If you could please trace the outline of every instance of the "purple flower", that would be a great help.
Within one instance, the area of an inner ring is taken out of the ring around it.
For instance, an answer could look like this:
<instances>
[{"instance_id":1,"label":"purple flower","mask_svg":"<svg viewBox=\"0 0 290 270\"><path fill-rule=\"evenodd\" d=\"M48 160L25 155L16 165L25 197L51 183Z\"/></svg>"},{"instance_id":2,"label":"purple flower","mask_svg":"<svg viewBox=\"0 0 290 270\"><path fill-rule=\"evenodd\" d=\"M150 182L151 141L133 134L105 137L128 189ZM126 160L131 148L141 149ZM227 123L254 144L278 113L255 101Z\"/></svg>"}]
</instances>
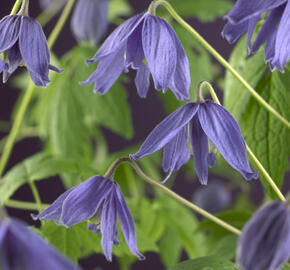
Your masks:
<instances>
[{"instance_id":1,"label":"purple flower","mask_svg":"<svg viewBox=\"0 0 290 270\"><path fill-rule=\"evenodd\" d=\"M155 128L147 138L137 153L130 157L137 160L152 154L164 147L163 162L163 170L170 173L164 181L166 181L173 171L178 169L187 162L190 156L188 145L191 143L196 172L199 180L203 185L207 185L208 173L208 167L215 166L215 153L209 153L209 143L213 143L217 149L228 163L235 169L247 180L257 177L257 173L252 172L248 162L245 143L240 131L239 127L235 120L225 108L212 102L199 103L189 103L183 106L170 115L159 124Z\"/></svg>"},{"instance_id":2,"label":"purple flower","mask_svg":"<svg viewBox=\"0 0 290 270\"><path fill-rule=\"evenodd\" d=\"M234 42L246 32L248 31L248 50L250 54L256 52L265 42L265 61L270 63L270 66L273 71L276 68L283 71L290 58L290 35L289 31L290 23L290 1L284 0L238 0L233 9L228 13L226 17L229 21L224 28L222 34L230 43ZM265 13L268 12L267 17L256 38L256 39L252 45L252 37L258 22L260 21L261 15Z\"/></svg>"},{"instance_id":3,"label":"purple flower","mask_svg":"<svg viewBox=\"0 0 290 270\"><path fill-rule=\"evenodd\" d=\"M87 61L88 65L99 61L97 69L84 84L95 83L94 91L104 94L109 90L124 70L127 71L129 67L137 71L135 82L139 96L145 98L149 89L150 81L150 72L152 75L154 83L156 89L166 92L169 87L179 100L188 100L189 96L190 79L189 64L187 57L183 48L174 31L168 23L164 20L148 13L142 15L138 15L128 20L116 29L106 40L92 60Z\"/></svg>"},{"instance_id":4,"label":"purple flower","mask_svg":"<svg viewBox=\"0 0 290 270\"><path fill-rule=\"evenodd\" d=\"M50 69L60 73L61 71L55 67L50 65L50 57L48 48L46 38L40 25L33 19L27 16L15 15L11 15L3 18L0 22L0 52L7 56L7 65L3 71L3 81L6 82L12 73L16 70L18 66L23 60L28 70L32 80L36 86L46 86L49 82L48 74Z\"/></svg>"},{"instance_id":5,"label":"purple flower","mask_svg":"<svg viewBox=\"0 0 290 270\"><path fill-rule=\"evenodd\" d=\"M4 270L20 269L39 270L39 269L46 270L80 270L80 268L75 265L56 251L44 241L36 234L27 228L23 222L8 218L0 221L0 268Z\"/></svg>"},{"instance_id":6,"label":"purple flower","mask_svg":"<svg viewBox=\"0 0 290 270\"><path fill-rule=\"evenodd\" d=\"M76 4L72 17L71 24L71 28L73 33L75 37L79 42L86 41L92 41L96 45L104 35L108 25L108 0L79 0Z\"/></svg>"},{"instance_id":7,"label":"purple flower","mask_svg":"<svg viewBox=\"0 0 290 270\"><path fill-rule=\"evenodd\" d=\"M238 265L244 270L278 270L290 257L290 211L282 202L273 202L258 211L245 226L239 240L237 254Z\"/></svg>"},{"instance_id":8,"label":"purple flower","mask_svg":"<svg viewBox=\"0 0 290 270\"><path fill-rule=\"evenodd\" d=\"M228 191L222 183L215 181L209 183L207 187L203 187L203 186L200 187L194 192L192 200L195 204L207 211L213 214L219 212L224 209L230 204L231 198L230 192Z\"/></svg>"},{"instance_id":9,"label":"purple flower","mask_svg":"<svg viewBox=\"0 0 290 270\"><path fill-rule=\"evenodd\" d=\"M101 232L102 236L101 245L107 260L112 261L112 250L113 244L118 245L117 217L118 216L125 240L131 252L140 260L145 259L143 255L139 253L137 246L135 227L134 222L124 198L117 183L102 176L95 176L62 194L53 204L37 216L33 216L33 218L48 221L54 221L58 224L70 227L76 224L92 219L100 219L100 222L93 224L89 224L88 228L96 233Z\"/></svg>"}]
</instances>

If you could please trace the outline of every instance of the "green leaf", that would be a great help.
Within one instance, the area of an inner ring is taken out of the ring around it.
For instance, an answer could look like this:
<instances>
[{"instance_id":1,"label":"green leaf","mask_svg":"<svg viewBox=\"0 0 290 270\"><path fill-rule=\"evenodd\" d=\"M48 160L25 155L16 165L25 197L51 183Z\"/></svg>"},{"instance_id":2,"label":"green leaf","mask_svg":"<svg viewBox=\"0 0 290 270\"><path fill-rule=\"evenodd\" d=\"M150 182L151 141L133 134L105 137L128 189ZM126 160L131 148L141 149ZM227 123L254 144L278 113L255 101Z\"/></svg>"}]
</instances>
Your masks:
<instances>
[{"instance_id":1,"label":"green leaf","mask_svg":"<svg viewBox=\"0 0 290 270\"><path fill-rule=\"evenodd\" d=\"M224 259L217 256L207 256L209 257L204 257L193 260L188 260L178 264L170 269L171 270L235 270L237 269L232 262Z\"/></svg>"},{"instance_id":2,"label":"green leaf","mask_svg":"<svg viewBox=\"0 0 290 270\"><path fill-rule=\"evenodd\" d=\"M257 157L273 179L276 184L279 188L282 186L284 175L288 168L288 158L290 154L290 142L289 131L285 126L266 110L253 98L251 98L246 108L246 110L242 120L242 130L248 144ZM281 113L286 119L290 119L290 113L289 109L290 105L290 93L288 88L290 83L290 71L287 67L284 75L277 71L270 73L262 78L259 82L256 88L257 92L275 109ZM278 197L260 172L259 176L267 192L273 199Z\"/></svg>"},{"instance_id":3,"label":"green leaf","mask_svg":"<svg viewBox=\"0 0 290 270\"><path fill-rule=\"evenodd\" d=\"M109 3L109 21L111 21L115 22L118 17L121 16L127 16L131 14L132 13L132 9L127 0L110 0Z\"/></svg>"},{"instance_id":4,"label":"green leaf","mask_svg":"<svg viewBox=\"0 0 290 270\"><path fill-rule=\"evenodd\" d=\"M226 236L220 240L212 253L214 255L221 258L230 260L234 258L235 256L237 243L238 237L235 235L231 234Z\"/></svg>"},{"instance_id":5,"label":"green leaf","mask_svg":"<svg viewBox=\"0 0 290 270\"><path fill-rule=\"evenodd\" d=\"M231 8L233 4L228 0L212 0L208 1L200 0L183 0L182 3L178 0L169 0L175 10L183 17L194 17L198 18L201 22L210 22L214 21L219 17L221 17L225 15Z\"/></svg>"},{"instance_id":6,"label":"green leaf","mask_svg":"<svg viewBox=\"0 0 290 270\"><path fill-rule=\"evenodd\" d=\"M18 188L29 181L34 181L44 179L62 173L78 173L80 170L77 162L71 160L55 157L53 157L43 153L40 153L26 159L22 162L15 166L9 171L6 174L2 179L0 187L0 199L2 203L11 197Z\"/></svg>"},{"instance_id":7,"label":"green leaf","mask_svg":"<svg viewBox=\"0 0 290 270\"><path fill-rule=\"evenodd\" d=\"M43 134L49 138L51 150L55 154L78 158L80 160L91 160L92 156L92 151L91 138L97 124L108 128L126 138L131 138L133 134L130 111L127 101L127 95L126 91L119 80L106 95L93 94L93 85L81 86L78 83L87 79L88 75L95 71L96 65L87 68L84 62L87 59L91 58L95 51L88 47L81 46L75 48L65 56L62 62L62 66L65 70L61 77L59 76L46 88L37 108L36 115Z\"/></svg>"},{"instance_id":8,"label":"green leaf","mask_svg":"<svg viewBox=\"0 0 290 270\"><path fill-rule=\"evenodd\" d=\"M263 49L260 50L251 57L247 57L247 38L245 35L238 43L233 51L229 61L233 68L237 70L240 75L254 88L262 76L266 69L266 66L264 60L264 53ZM225 81L224 96L224 105L231 113L238 122L240 122L243 112L244 114L245 107L250 97L250 93L246 90L244 85L239 81L228 71L226 71Z\"/></svg>"}]
</instances>

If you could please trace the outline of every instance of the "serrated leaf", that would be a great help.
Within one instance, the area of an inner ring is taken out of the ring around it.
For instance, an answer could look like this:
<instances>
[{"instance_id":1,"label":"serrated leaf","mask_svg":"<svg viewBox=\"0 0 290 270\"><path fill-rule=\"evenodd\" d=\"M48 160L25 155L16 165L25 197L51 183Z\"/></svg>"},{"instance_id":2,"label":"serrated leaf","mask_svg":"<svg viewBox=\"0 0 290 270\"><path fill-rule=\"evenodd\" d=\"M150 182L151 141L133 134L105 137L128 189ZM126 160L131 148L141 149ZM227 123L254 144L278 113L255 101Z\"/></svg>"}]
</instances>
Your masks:
<instances>
[{"instance_id":1,"label":"serrated leaf","mask_svg":"<svg viewBox=\"0 0 290 270\"><path fill-rule=\"evenodd\" d=\"M193 17L197 18L202 22L209 22L213 21L219 17L223 17L231 8L233 4L228 0L209 0L211 1L205 0L182 0L182 4L179 0L169 0L175 10L183 17Z\"/></svg>"},{"instance_id":2,"label":"serrated leaf","mask_svg":"<svg viewBox=\"0 0 290 270\"><path fill-rule=\"evenodd\" d=\"M229 62L238 72L251 86L255 88L257 83L263 75L266 69L266 66L264 60L264 53L263 49L259 50L256 54L248 58L247 55L247 38L245 35L238 43L235 47L230 57ZM250 93L246 90L244 85L238 80L228 71L226 71L225 81L224 96L224 105L231 113L238 122L240 122L243 112L244 114L245 107L250 97Z\"/></svg>"},{"instance_id":3,"label":"serrated leaf","mask_svg":"<svg viewBox=\"0 0 290 270\"><path fill-rule=\"evenodd\" d=\"M204 257L192 260L188 260L178 264L170 269L171 270L235 270L237 269L232 262L224 259L217 256L207 256L209 257Z\"/></svg>"},{"instance_id":4,"label":"serrated leaf","mask_svg":"<svg viewBox=\"0 0 290 270\"><path fill-rule=\"evenodd\" d=\"M78 163L74 161L66 159L55 157L50 156L44 153L40 153L26 159L17 165L13 167L10 171L8 171L1 181L0 190L0 200L2 203L11 197L18 188L29 181L34 181L43 179L63 173L75 173L79 172Z\"/></svg>"},{"instance_id":5,"label":"serrated leaf","mask_svg":"<svg viewBox=\"0 0 290 270\"><path fill-rule=\"evenodd\" d=\"M242 119L242 130L248 144L257 157L268 172L278 187L281 188L285 172L288 170L288 158L290 154L290 141L289 130L279 121L252 98L251 98L246 108L245 114ZM288 88L290 83L290 71L286 67L286 73L282 74L277 71L271 73L263 77L259 82L256 88L257 92L275 109L281 113L286 119L290 119L290 93ZM273 198L277 198L277 196L272 189L262 174L260 172L259 176L268 194Z\"/></svg>"}]
</instances>

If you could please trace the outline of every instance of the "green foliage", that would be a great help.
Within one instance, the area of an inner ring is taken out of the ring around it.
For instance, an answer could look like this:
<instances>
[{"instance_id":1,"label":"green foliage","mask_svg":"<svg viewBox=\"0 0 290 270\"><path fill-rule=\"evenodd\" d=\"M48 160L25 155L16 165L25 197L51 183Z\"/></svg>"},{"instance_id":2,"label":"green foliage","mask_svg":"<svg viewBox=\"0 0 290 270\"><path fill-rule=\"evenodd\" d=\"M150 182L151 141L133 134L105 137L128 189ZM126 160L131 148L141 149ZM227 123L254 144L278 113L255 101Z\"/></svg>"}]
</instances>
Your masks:
<instances>
[{"instance_id":1,"label":"green foliage","mask_svg":"<svg viewBox=\"0 0 290 270\"><path fill-rule=\"evenodd\" d=\"M218 256L207 256L209 257L204 257L192 260L188 260L178 264L170 269L171 270L235 270L237 269L233 263L232 262L222 258Z\"/></svg>"},{"instance_id":2,"label":"green foliage","mask_svg":"<svg viewBox=\"0 0 290 270\"><path fill-rule=\"evenodd\" d=\"M289 130L272 115L257 103L257 101L252 97L247 105L245 113L243 117L243 124L242 129L248 143L264 167L269 173L279 188L282 186L284 175L288 168L288 158L290 154L290 143ZM257 92L274 108L282 114L286 119L290 119L290 93L288 88L290 81L290 71L287 67L284 75L277 71L270 73L261 78L256 88ZM277 198L272 189L261 173L259 176L268 194L273 198Z\"/></svg>"},{"instance_id":3,"label":"green foliage","mask_svg":"<svg viewBox=\"0 0 290 270\"><path fill-rule=\"evenodd\" d=\"M0 201L3 203L12 196L17 189L29 181L34 181L44 179L62 173L78 173L80 170L78 163L75 161L58 157L53 157L48 155L44 153L40 153L26 159L14 167L2 178L0 188Z\"/></svg>"},{"instance_id":4,"label":"green foliage","mask_svg":"<svg viewBox=\"0 0 290 270\"><path fill-rule=\"evenodd\" d=\"M198 19L202 22L211 22L218 18L223 16L231 9L232 5L231 1L227 0L213 0L209 1L199 0L182 0L182 2L179 1L181 0L169 0L169 1L177 12L183 17L187 18L190 17L194 17Z\"/></svg>"},{"instance_id":5,"label":"green foliage","mask_svg":"<svg viewBox=\"0 0 290 270\"><path fill-rule=\"evenodd\" d=\"M128 16L132 13L132 9L127 0L110 0L109 3L109 21L114 22L115 22L118 20L119 16Z\"/></svg>"},{"instance_id":6,"label":"green foliage","mask_svg":"<svg viewBox=\"0 0 290 270\"><path fill-rule=\"evenodd\" d=\"M250 57L247 57L247 38L245 35L238 43L235 47L231 55L229 62L239 73L252 87L256 87L256 85L262 76L266 69L266 66L264 60L264 51L260 49L257 53ZM224 105L230 112L239 123L243 114L247 103L250 97L250 93L245 88L229 71L226 71L225 81L224 96Z\"/></svg>"},{"instance_id":7,"label":"green foliage","mask_svg":"<svg viewBox=\"0 0 290 270\"><path fill-rule=\"evenodd\" d=\"M127 95L125 90L120 81L116 83L108 93L104 96L93 93L93 85L84 86L80 86L79 82L87 79L88 75L93 72L96 66L87 67L84 62L85 59L91 58L93 54L93 50L87 47L76 47L63 58L62 66L65 70L62 76L58 76L45 90L37 107L36 116L42 132L49 142L52 153L71 157L80 158L88 160L92 159L92 149L91 138L95 131L96 125L101 125L106 127L126 138L131 138L133 134L130 111L126 99Z\"/></svg>"}]
</instances>

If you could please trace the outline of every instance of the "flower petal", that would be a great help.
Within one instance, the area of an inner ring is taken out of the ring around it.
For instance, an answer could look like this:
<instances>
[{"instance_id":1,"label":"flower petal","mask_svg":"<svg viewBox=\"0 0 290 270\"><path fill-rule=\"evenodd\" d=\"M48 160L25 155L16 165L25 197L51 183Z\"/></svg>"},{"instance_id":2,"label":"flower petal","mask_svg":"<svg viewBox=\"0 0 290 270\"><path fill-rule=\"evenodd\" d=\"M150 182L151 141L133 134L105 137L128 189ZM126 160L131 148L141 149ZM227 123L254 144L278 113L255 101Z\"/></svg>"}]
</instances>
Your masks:
<instances>
[{"instance_id":1,"label":"flower petal","mask_svg":"<svg viewBox=\"0 0 290 270\"><path fill-rule=\"evenodd\" d=\"M207 159L208 167L211 167L209 168L216 166L216 154L214 153L209 153Z\"/></svg>"},{"instance_id":2,"label":"flower petal","mask_svg":"<svg viewBox=\"0 0 290 270\"><path fill-rule=\"evenodd\" d=\"M250 18L272 9L281 5L287 1L288 0L257 0L253 1L249 0L238 0L233 8L226 16L226 17L232 24L236 24L245 21Z\"/></svg>"},{"instance_id":3,"label":"flower petal","mask_svg":"<svg viewBox=\"0 0 290 270\"><path fill-rule=\"evenodd\" d=\"M132 254L133 254L140 260L144 260L145 258L138 250L137 245L136 234L134 222L132 217L125 200L117 183L115 183L114 190L114 197L116 202L117 210L118 215L123 234L126 242Z\"/></svg>"},{"instance_id":4,"label":"flower petal","mask_svg":"<svg viewBox=\"0 0 290 270\"><path fill-rule=\"evenodd\" d=\"M256 16L254 16L249 19L248 28L248 37L247 44L249 55L251 52L251 47L252 47L251 43L252 37L255 31L256 26L260 20L260 15Z\"/></svg>"},{"instance_id":5,"label":"flower petal","mask_svg":"<svg viewBox=\"0 0 290 270\"><path fill-rule=\"evenodd\" d=\"M165 183L169 178L174 170L177 171L189 160L190 156L190 154L187 147L187 141L184 128L169 142L169 143L164 146L163 157L163 170L166 172L170 171L169 172L168 176L161 183Z\"/></svg>"},{"instance_id":6,"label":"flower petal","mask_svg":"<svg viewBox=\"0 0 290 270\"><path fill-rule=\"evenodd\" d=\"M276 52L272 62L280 71L284 71L284 66L287 64L290 58L290 45L289 47L290 39L289 31L290 25L290 1L288 1L282 17L280 22L277 34L275 48L275 52Z\"/></svg>"},{"instance_id":7,"label":"flower petal","mask_svg":"<svg viewBox=\"0 0 290 270\"><path fill-rule=\"evenodd\" d=\"M223 37L231 44L236 42L248 29L248 21L244 21L244 22L237 24L233 24L229 22L227 23L223 29L222 34Z\"/></svg>"},{"instance_id":8,"label":"flower petal","mask_svg":"<svg viewBox=\"0 0 290 270\"><path fill-rule=\"evenodd\" d=\"M146 65L144 64L142 64L137 70L135 81L136 88L137 88L138 95L142 98L146 98L150 85L150 72Z\"/></svg>"},{"instance_id":9,"label":"flower petal","mask_svg":"<svg viewBox=\"0 0 290 270\"><path fill-rule=\"evenodd\" d=\"M64 201L63 203L62 212L60 219L61 223L66 226L69 227L82 222L94 216L105 198L111 192L112 188L113 182L101 176L94 176L79 185L72 190Z\"/></svg>"},{"instance_id":10,"label":"flower petal","mask_svg":"<svg viewBox=\"0 0 290 270\"><path fill-rule=\"evenodd\" d=\"M100 227L102 236L101 243L105 256L108 261L112 261L112 249L114 242L115 238L115 234L117 227L117 208L114 193L112 192L109 197L105 200L103 206L102 205L101 222Z\"/></svg>"},{"instance_id":11,"label":"flower petal","mask_svg":"<svg viewBox=\"0 0 290 270\"><path fill-rule=\"evenodd\" d=\"M138 152L134 155L130 155L131 158L137 160L152 154L159 150L172 140L177 134L192 118L196 113L198 109L199 105L194 103L190 103L183 106L170 115L154 128L154 129L148 136Z\"/></svg>"},{"instance_id":12,"label":"flower petal","mask_svg":"<svg viewBox=\"0 0 290 270\"><path fill-rule=\"evenodd\" d=\"M255 179L257 178L258 174L253 172L252 171L249 165L247 156L245 143L238 125L237 123L227 110L221 106L211 102L200 105L198 113L199 120L202 128L205 133L228 163L235 169L241 173L246 180Z\"/></svg>"},{"instance_id":13,"label":"flower petal","mask_svg":"<svg viewBox=\"0 0 290 270\"><path fill-rule=\"evenodd\" d=\"M20 30L21 20L21 16L15 15L10 15L12 16L7 16L3 18L0 22L0 53L4 52L10 48L15 44L18 39Z\"/></svg>"},{"instance_id":14,"label":"flower petal","mask_svg":"<svg viewBox=\"0 0 290 270\"><path fill-rule=\"evenodd\" d=\"M38 220L53 221L57 221L59 220L61 216L63 203L69 194L73 189L69 189L55 200L52 204L38 215L31 215L34 220L40 219Z\"/></svg>"},{"instance_id":15,"label":"flower petal","mask_svg":"<svg viewBox=\"0 0 290 270\"><path fill-rule=\"evenodd\" d=\"M208 143L208 138L203 130L201 126L197 114L192 120L191 122L192 126L191 139L193 154L194 163L197 176L199 180L202 185L206 185L208 180L208 154L209 150Z\"/></svg>"},{"instance_id":16,"label":"flower petal","mask_svg":"<svg viewBox=\"0 0 290 270\"><path fill-rule=\"evenodd\" d=\"M129 37L127 42L126 55L126 66L136 69L140 68L143 64L143 59L145 58L143 49L142 44L142 36L143 20Z\"/></svg>"},{"instance_id":17,"label":"flower petal","mask_svg":"<svg viewBox=\"0 0 290 270\"><path fill-rule=\"evenodd\" d=\"M79 42L86 41L93 41L95 45L97 44L104 34L107 28L108 22L108 0L81 0L76 3L73 13L71 21L71 28L73 33L75 37Z\"/></svg>"},{"instance_id":18,"label":"flower petal","mask_svg":"<svg viewBox=\"0 0 290 270\"><path fill-rule=\"evenodd\" d=\"M178 38L176 34L169 24L168 29L175 41L176 50L177 54L177 59L176 68L169 87L175 95L176 96L178 100L188 101L189 99L189 90L191 82L189 63L188 59L183 47Z\"/></svg>"},{"instance_id":19,"label":"flower petal","mask_svg":"<svg viewBox=\"0 0 290 270\"><path fill-rule=\"evenodd\" d=\"M176 49L175 38L172 34L170 30L170 25L164 20L152 15L147 14L144 20L142 35L142 41L145 58L148 64L149 69L152 75L156 89L160 90L161 89L165 92L168 88L170 84L176 68L177 58L177 53Z\"/></svg>"},{"instance_id":20,"label":"flower petal","mask_svg":"<svg viewBox=\"0 0 290 270\"><path fill-rule=\"evenodd\" d=\"M0 59L0 73L3 72L4 69L7 68L7 64L3 61Z\"/></svg>"},{"instance_id":21,"label":"flower petal","mask_svg":"<svg viewBox=\"0 0 290 270\"><path fill-rule=\"evenodd\" d=\"M40 25L36 21L31 18L27 17L23 17L20 31L19 42L19 46L22 57L25 64L29 72L32 79L36 86L46 86L49 81L48 75L49 71L49 63L50 59L49 54L46 38Z\"/></svg>"},{"instance_id":22,"label":"flower petal","mask_svg":"<svg viewBox=\"0 0 290 270\"><path fill-rule=\"evenodd\" d=\"M105 41L92 60L88 60L87 63L89 65L98 61L104 57L108 56L110 54L114 53L126 44L128 38L143 20L144 15L140 14L131 18L115 29Z\"/></svg>"},{"instance_id":23,"label":"flower petal","mask_svg":"<svg viewBox=\"0 0 290 270\"><path fill-rule=\"evenodd\" d=\"M101 94L105 94L117 80L123 71L125 66L124 53L125 55L125 47L121 47L121 48L113 53L101 59L95 72L91 75L87 81L81 83L79 84L84 85L93 83L95 84L94 89L94 91L99 93Z\"/></svg>"}]
</instances>

